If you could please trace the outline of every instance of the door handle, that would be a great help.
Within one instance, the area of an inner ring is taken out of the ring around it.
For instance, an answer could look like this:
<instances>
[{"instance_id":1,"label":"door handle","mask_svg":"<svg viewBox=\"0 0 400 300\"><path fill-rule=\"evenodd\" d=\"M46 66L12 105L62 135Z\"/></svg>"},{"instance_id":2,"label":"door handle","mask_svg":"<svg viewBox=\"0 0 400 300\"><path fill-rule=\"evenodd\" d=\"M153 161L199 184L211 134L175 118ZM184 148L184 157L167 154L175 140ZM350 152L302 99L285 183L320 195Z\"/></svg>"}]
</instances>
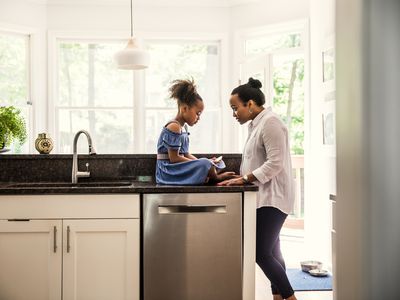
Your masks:
<instances>
[{"instance_id":1,"label":"door handle","mask_svg":"<svg viewBox=\"0 0 400 300\"><path fill-rule=\"evenodd\" d=\"M67 253L71 252L70 251L70 228L71 227L67 226Z\"/></svg>"},{"instance_id":2,"label":"door handle","mask_svg":"<svg viewBox=\"0 0 400 300\"><path fill-rule=\"evenodd\" d=\"M57 228L55 225L53 228L53 240L54 238L53 247L53 252L56 253L57 249Z\"/></svg>"},{"instance_id":3,"label":"door handle","mask_svg":"<svg viewBox=\"0 0 400 300\"><path fill-rule=\"evenodd\" d=\"M159 205L158 208L158 213L161 214L169 214L190 213L217 213L222 214L227 212L226 209L226 205Z\"/></svg>"}]
</instances>

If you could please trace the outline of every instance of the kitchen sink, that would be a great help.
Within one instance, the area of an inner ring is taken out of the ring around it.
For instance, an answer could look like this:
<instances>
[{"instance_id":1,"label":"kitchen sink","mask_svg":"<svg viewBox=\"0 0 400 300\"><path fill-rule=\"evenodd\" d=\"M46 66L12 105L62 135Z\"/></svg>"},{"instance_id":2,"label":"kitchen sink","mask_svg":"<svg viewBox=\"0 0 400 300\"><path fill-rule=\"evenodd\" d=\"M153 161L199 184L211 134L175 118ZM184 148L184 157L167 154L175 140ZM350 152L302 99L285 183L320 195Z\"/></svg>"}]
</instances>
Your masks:
<instances>
[{"instance_id":1,"label":"kitchen sink","mask_svg":"<svg viewBox=\"0 0 400 300\"><path fill-rule=\"evenodd\" d=\"M127 187L149 183L153 182L153 176L133 176L131 177L122 179L110 179L106 178L102 179L91 179L94 181L83 180L77 183L65 182L45 182L41 181L37 182L18 182L10 183L3 186L6 188L29 188L48 189L71 188L112 188Z\"/></svg>"},{"instance_id":2,"label":"kitchen sink","mask_svg":"<svg viewBox=\"0 0 400 300\"><path fill-rule=\"evenodd\" d=\"M13 183L6 186L9 188L76 188L80 187L85 188L97 187L101 188L102 187L106 188L113 187L122 187L131 186L133 182L127 181L114 181L112 182L79 182L75 184L68 182L41 182L19 183Z\"/></svg>"}]
</instances>

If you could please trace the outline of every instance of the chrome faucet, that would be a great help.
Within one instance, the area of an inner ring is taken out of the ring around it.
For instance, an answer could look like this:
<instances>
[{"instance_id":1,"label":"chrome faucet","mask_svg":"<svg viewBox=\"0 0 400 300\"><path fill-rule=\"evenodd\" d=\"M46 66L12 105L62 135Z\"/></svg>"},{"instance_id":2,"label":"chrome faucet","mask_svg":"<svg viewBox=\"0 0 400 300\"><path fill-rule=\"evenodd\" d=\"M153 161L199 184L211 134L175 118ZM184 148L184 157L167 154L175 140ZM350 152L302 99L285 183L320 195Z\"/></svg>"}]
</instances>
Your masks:
<instances>
[{"instance_id":1,"label":"chrome faucet","mask_svg":"<svg viewBox=\"0 0 400 300\"><path fill-rule=\"evenodd\" d=\"M93 155L96 154L92 141L90 134L85 130L81 130L76 133L76 134L73 141L73 154L72 175L72 183L77 183L79 177L89 177L90 175L89 166L88 162L86 165L87 169L86 171L79 171L78 168L78 162L77 145L78 139L81 133L84 133L86 136L88 141L88 145L89 155Z\"/></svg>"}]
</instances>

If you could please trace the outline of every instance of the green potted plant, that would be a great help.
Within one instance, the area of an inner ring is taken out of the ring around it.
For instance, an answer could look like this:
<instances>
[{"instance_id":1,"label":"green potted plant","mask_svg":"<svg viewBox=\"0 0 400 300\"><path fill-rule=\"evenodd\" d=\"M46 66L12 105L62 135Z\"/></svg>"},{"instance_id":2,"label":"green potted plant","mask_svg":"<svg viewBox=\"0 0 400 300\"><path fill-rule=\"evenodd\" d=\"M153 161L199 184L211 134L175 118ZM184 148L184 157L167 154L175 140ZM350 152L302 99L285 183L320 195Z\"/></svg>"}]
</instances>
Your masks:
<instances>
[{"instance_id":1,"label":"green potted plant","mask_svg":"<svg viewBox=\"0 0 400 300\"><path fill-rule=\"evenodd\" d=\"M5 147L10 145L14 140L18 140L21 145L26 141L27 135L25 121L22 115L20 110L12 106L6 106L4 107L0 107L0 150L4 149Z\"/></svg>"}]
</instances>

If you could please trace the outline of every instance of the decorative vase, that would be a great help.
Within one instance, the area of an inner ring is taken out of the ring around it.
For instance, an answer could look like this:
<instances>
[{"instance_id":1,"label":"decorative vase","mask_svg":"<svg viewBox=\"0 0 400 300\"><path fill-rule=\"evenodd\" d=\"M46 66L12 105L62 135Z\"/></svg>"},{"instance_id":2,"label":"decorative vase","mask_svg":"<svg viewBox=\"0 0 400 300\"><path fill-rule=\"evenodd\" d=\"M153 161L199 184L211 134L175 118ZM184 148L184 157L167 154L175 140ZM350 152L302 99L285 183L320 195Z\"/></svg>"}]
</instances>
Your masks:
<instances>
[{"instance_id":1,"label":"decorative vase","mask_svg":"<svg viewBox=\"0 0 400 300\"><path fill-rule=\"evenodd\" d=\"M40 133L35 141L35 147L37 151L41 154L49 154L53 148L53 142L51 138L45 133Z\"/></svg>"}]
</instances>

